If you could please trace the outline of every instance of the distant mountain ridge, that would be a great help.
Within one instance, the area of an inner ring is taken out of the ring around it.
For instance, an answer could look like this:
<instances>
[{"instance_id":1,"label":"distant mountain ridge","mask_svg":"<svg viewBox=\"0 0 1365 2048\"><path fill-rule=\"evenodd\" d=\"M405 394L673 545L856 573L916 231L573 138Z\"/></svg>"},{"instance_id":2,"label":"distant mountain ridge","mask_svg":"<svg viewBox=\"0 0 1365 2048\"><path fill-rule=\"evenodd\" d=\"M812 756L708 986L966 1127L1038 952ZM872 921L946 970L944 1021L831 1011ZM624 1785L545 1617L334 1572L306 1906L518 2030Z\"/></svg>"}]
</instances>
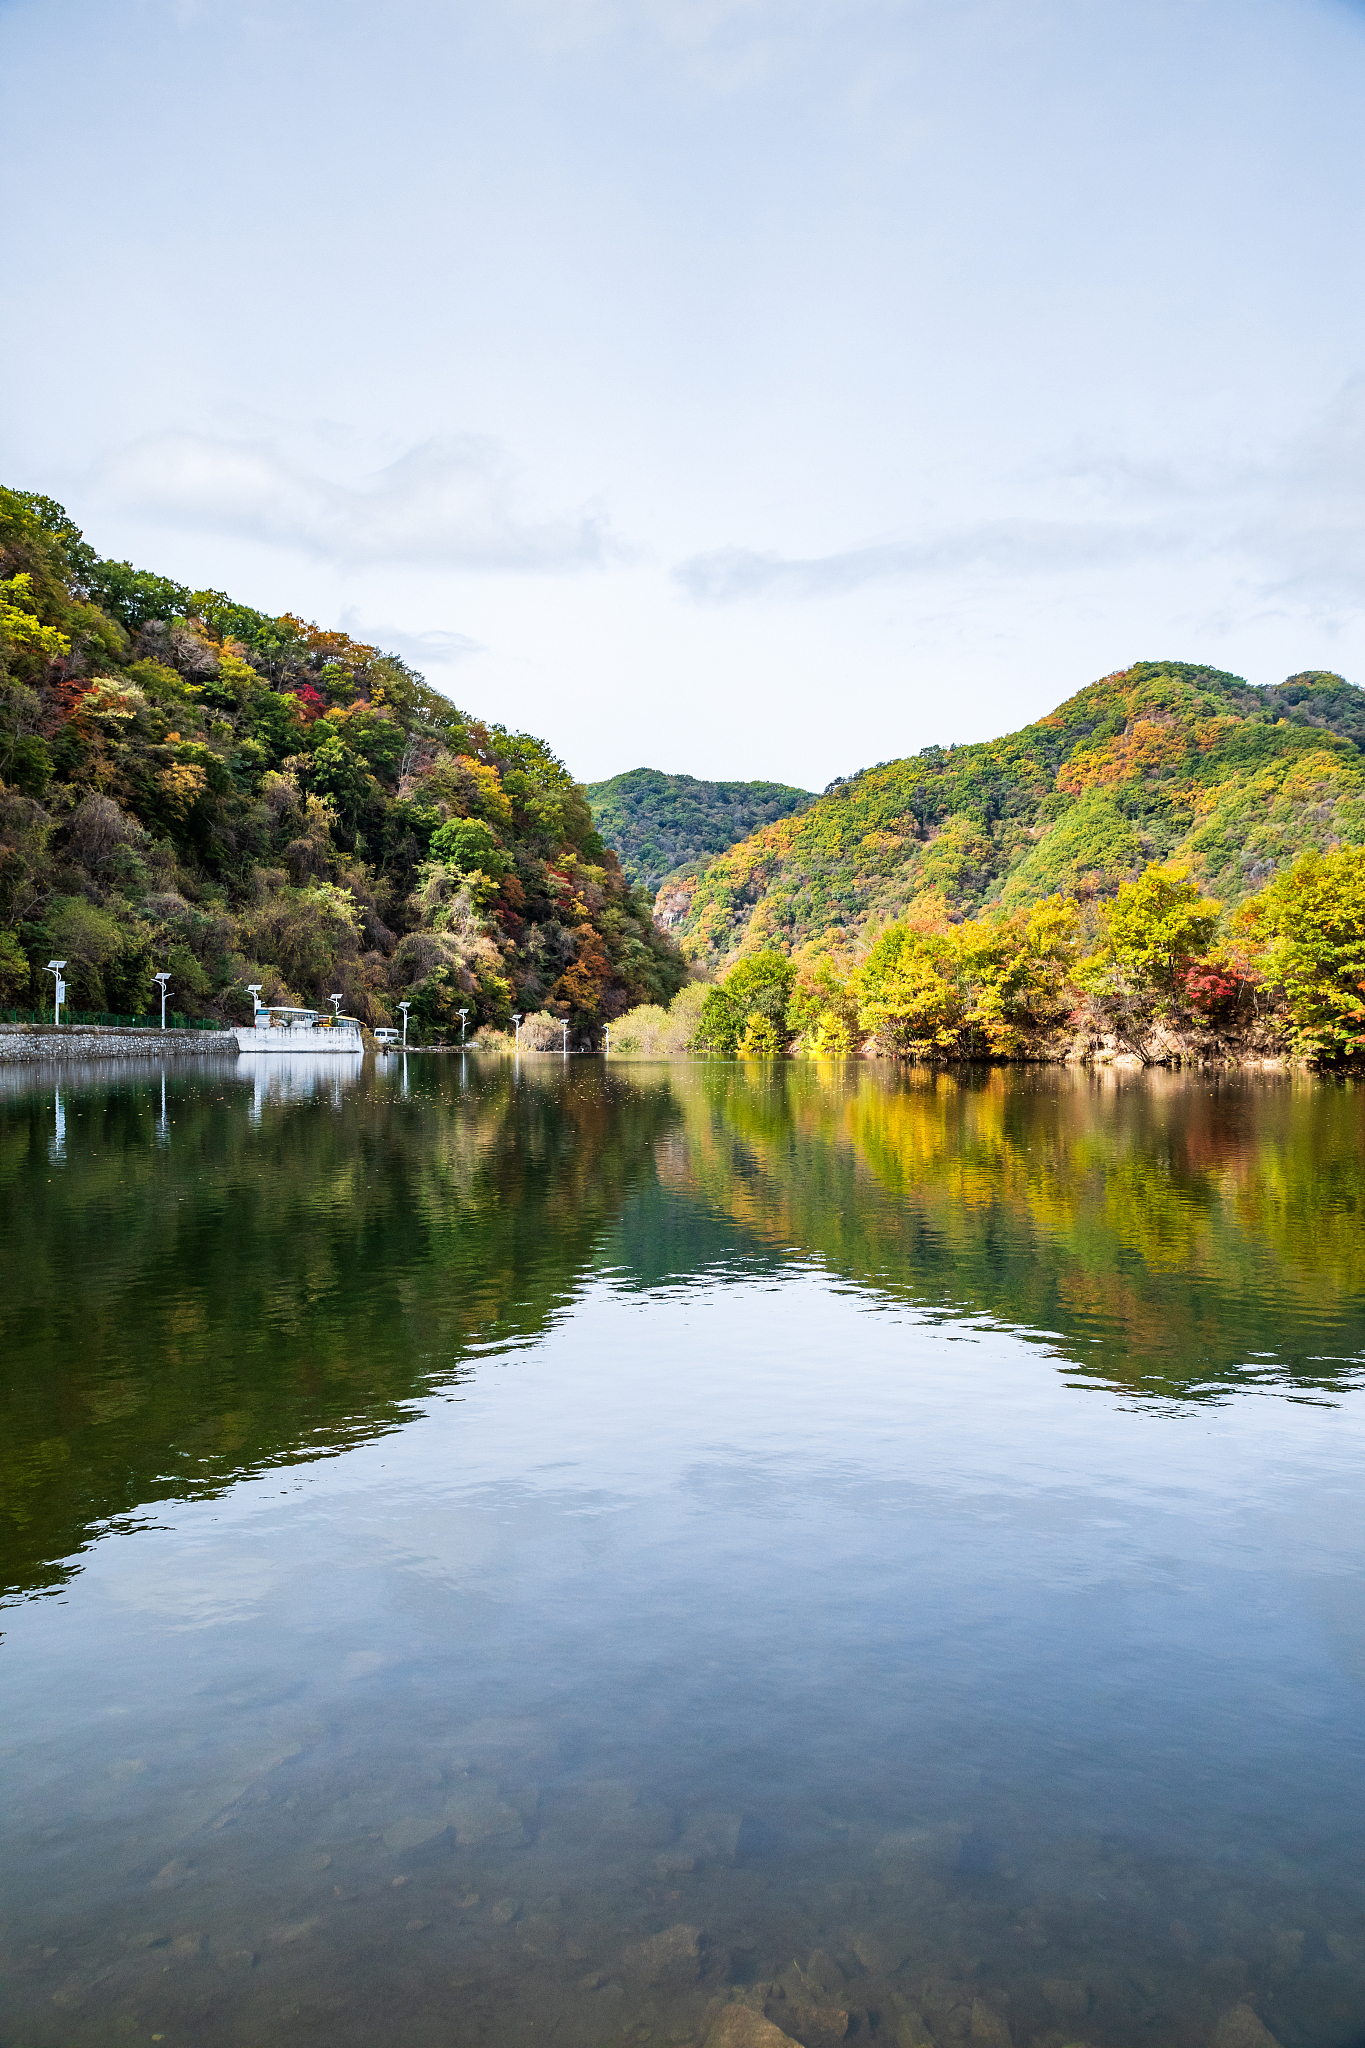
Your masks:
<instances>
[{"instance_id":1,"label":"distant mountain ridge","mask_svg":"<svg viewBox=\"0 0 1365 2048\"><path fill-rule=\"evenodd\" d=\"M605 844L615 852L628 879L656 890L662 880L690 864L710 858L766 825L799 812L814 801L813 793L772 781L713 781L641 767L586 787L596 827Z\"/></svg>"},{"instance_id":2,"label":"distant mountain ridge","mask_svg":"<svg viewBox=\"0 0 1365 2048\"><path fill-rule=\"evenodd\" d=\"M861 942L911 907L962 918L992 904L1015 908L1061 890L1085 899L1108 895L1153 859L1185 859L1205 886L1229 904L1240 902L1306 848L1365 843L1365 691L1331 672L1307 671L1266 689L1198 663L1140 662L1090 684L1040 720L994 741L927 749L841 779L805 809L762 826L660 892L655 911L692 958L714 966L763 945L788 950L825 937Z\"/></svg>"}]
</instances>

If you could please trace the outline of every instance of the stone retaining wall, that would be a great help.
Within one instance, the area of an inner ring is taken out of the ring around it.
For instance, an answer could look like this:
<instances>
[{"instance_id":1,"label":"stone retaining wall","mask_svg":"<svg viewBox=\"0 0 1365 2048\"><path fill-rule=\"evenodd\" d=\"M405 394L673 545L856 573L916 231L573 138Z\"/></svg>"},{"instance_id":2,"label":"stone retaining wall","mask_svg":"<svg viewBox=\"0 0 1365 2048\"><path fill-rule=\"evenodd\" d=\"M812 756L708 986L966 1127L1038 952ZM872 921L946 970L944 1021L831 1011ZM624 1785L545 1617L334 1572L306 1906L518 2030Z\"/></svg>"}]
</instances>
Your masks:
<instances>
[{"instance_id":1,"label":"stone retaining wall","mask_svg":"<svg viewBox=\"0 0 1365 2048\"><path fill-rule=\"evenodd\" d=\"M0 1061L88 1061L100 1059L193 1058L211 1054L236 1058L239 1047L232 1031L218 1031L77 1026L33 1026L0 1024Z\"/></svg>"}]
</instances>

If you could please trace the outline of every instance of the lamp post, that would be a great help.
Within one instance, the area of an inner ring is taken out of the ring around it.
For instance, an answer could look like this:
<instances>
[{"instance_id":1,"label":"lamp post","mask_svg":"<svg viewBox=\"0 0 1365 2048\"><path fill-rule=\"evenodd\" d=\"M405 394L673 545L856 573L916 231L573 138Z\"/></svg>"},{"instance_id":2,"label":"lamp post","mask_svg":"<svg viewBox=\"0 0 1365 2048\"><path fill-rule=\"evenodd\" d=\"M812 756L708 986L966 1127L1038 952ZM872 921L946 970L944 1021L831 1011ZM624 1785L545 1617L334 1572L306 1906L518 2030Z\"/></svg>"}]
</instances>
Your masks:
<instances>
[{"instance_id":1,"label":"lamp post","mask_svg":"<svg viewBox=\"0 0 1365 2048\"><path fill-rule=\"evenodd\" d=\"M62 971L68 962L54 959L48 962L46 971L52 972L55 978L54 1013L54 1024L60 1027L60 1010L66 994L66 985L62 978Z\"/></svg>"},{"instance_id":2,"label":"lamp post","mask_svg":"<svg viewBox=\"0 0 1365 2048\"><path fill-rule=\"evenodd\" d=\"M257 1018L260 1008L259 999L262 985L256 985L248 985L248 992L252 998L253 1015L252 1022L253 1029L258 1029Z\"/></svg>"},{"instance_id":3,"label":"lamp post","mask_svg":"<svg viewBox=\"0 0 1365 2048\"><path fill-rule=\"evenodd\" d=\"M569 1028L567 1020L562 1020L562 1053L566 1059L568 1055L568 1040Z\"/></svg>"},{"instance_id":4,"label":"lamp post","mask_svg":"<svg viewBox=\"0 0 1365 2048\"><path fill-rule=\"evenodd\" d=\"M339 1020L340 1004L344 998L342 993L338 992L334 992L328 997L334 1008L334 1024Z\"/></svg>"},{"instance_id":5,"label":"lamp post","mask_svg":"<svg viewBox=\"0 0 1365 2048\"><path fill-rule=\"evenodd\" d=\"M514 1046L514 1050L519 1053L519 1041L520 1025L522 1021L522 1013L513 1013L513 1018L515 1029Z\"/></svg>"},{"instance_id":6,"label":"lamp post","mask_svg":"<svg viewBox=\"0 0 1365 2048\"><path fill-rule=\"evenodd\" d=\"M461 1043L463 1048L466 1040L466 1032L467 1026L466 1022L469 1012L467 1008L462 1008L458 1012L461 1018L462 1026L462 1032Z\"/></svg>"},{"instance_id":7,"label":"lamp post","mask_svg":"<svg viewBox=\"0 0 1365 2048\"><path fill-rule=\"evenodd\" d=\"M410 1007L410 1000L403 1000L398 1004L403 1014L403 1034L402 1043L405 1051L408 1047L408 1014Z\"/></svg>"},{"instance_id":8,"label":"lamp post","mask_svg":"<svg viewBox=\"0 0 1365 2048\"><path fill-rule=\"evenodd\" d=\"M168 971L159 971L153 975L154 981L160 986L161 1018L160 1028L164 1031L166 1027L166 1003L170 976Z\"/></svg>"}]
</instances>

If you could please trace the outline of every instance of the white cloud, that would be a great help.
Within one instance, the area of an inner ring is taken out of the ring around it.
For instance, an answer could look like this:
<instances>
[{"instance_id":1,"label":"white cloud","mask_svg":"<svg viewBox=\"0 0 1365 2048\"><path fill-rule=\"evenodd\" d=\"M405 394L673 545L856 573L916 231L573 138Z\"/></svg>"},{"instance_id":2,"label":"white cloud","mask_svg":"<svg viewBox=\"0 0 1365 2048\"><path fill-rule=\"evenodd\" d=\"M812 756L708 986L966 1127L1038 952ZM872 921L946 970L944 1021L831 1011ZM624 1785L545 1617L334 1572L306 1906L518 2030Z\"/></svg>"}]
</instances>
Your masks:
<instances>
[{"instance_id":1,"label":"white cloud","mask_svg":"<svg viewBox=\"0 0 1365 2048\"><path fill-rule=\"evenodd\" d=\"M1188 464L1139 462L1117 455L1066 461L1004 484L1002 492L1056 508L1060 516L1009 517L802 557L732 545L696 554L674 568L674 579L698 604L720 606L761 597L802 600L842 595L872 585L1081 576L1163 562L1190 565L1217 559L1234 566L1243 598L1258 604L1295 597L1342 616L1365 609L1365 561L1359 539L1365 524L1365 377L1350 381L1332 402L1297 433L1261 453L1202 454Z\"/></svg>"},{"instance_id":2,"label":"white cloud","mask_svg":"<svg viewBox=\"0 0 1365 2048\"><path fill-rule=\"evenodd\" d=\"M95 471L94 487L113 502L157 521L292 548L340 566L400 562L469 570L553 574L600 566L618 552L597 509L539 519L523 511L516 473L502 445L489 437L466 435L424 441L358 483L343 481L291 456L271 440L233 440L185 431L149 435L109 454Z\"/></svg>"},{"instance_id":3,"label":"white cloud","mask_svg":"<svg viewBox=\"0 0 1365 2048\"><path fill-rule=\"evenodd\" d=\"M1067 572L1080 568L1109 568L1170 553L1175 543L1152 526L1015 519L906 542L879 543L807 558L792 558L729 547L694 556L674 570L675 578L698 603L723 604L750 597L770 595L804 598L840 595L880 582L936 578L960 573L989 573L993 578Z\"/></svg>"}]
</instances>

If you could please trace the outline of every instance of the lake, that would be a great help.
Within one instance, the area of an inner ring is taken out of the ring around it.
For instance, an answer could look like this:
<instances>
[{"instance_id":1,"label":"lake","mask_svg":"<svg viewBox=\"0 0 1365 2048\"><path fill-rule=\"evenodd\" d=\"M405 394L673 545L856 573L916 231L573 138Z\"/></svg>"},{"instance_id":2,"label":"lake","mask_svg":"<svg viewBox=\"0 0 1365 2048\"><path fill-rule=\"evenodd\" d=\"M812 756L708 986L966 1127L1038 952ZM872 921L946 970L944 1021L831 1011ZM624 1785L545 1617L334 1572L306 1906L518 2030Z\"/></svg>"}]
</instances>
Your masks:
<instances>
[{"instance_id":1,"label":"lake","mask_svg":"<svg viewBox=\"0 0 1365 2048\"><path fill-rule=\"evenodd\" d=\"M555 1058L289 1062L262 1057L189 1069L0 1071L0 1315L3 1319L0 1910L5 2048L170 2044L702 2044L725 2006L743 2005L809 2048L845 2040L917 2048L1265 2048L1355 2048L1365 2031L1365 1541L1365 1090L1320 1079L1015 1070L953 1076L844 1063L631 1065Z\"/></svg>"}]
</instances>

